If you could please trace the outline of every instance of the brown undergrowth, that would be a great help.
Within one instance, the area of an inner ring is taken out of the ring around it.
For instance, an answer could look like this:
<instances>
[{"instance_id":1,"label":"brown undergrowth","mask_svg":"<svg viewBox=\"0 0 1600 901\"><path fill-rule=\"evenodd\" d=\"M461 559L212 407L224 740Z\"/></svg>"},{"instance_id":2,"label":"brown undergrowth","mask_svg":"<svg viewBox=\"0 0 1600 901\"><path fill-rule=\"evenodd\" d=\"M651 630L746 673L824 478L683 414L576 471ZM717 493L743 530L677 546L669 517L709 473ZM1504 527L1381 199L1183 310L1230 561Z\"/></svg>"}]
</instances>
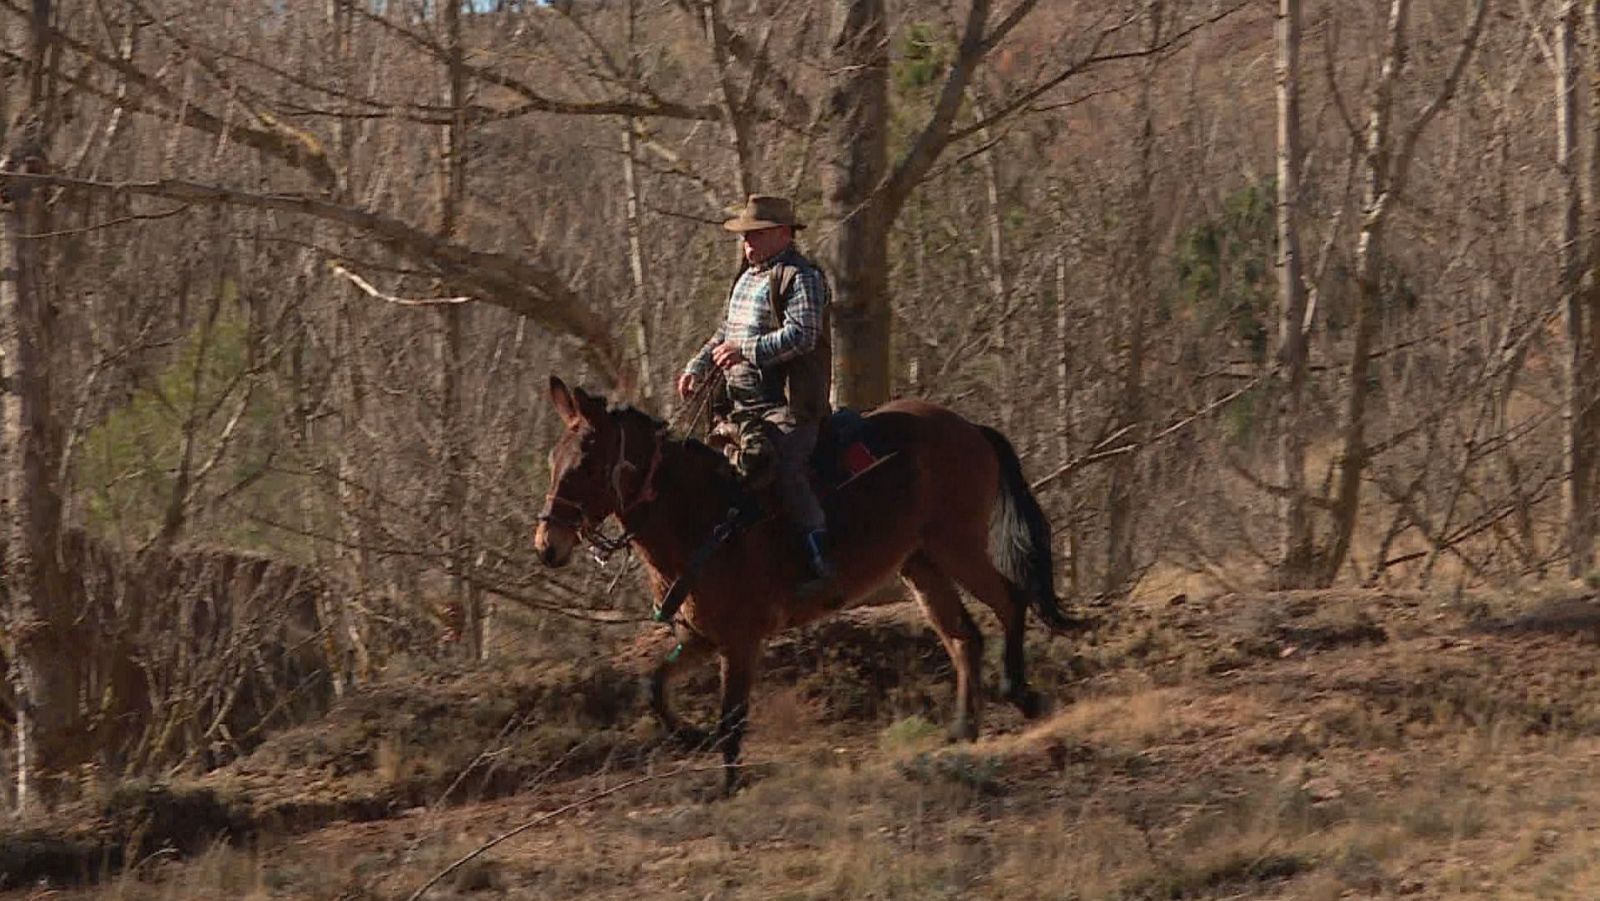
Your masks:
<instances>
[{"instance_id":1,"label":"brown undergrowth","mask_svg":"<svg viewBox=\"0 0 1600 901\"><path fill-rule=\"evenodd\" d=\"M433 898L927 898L1086 899L1591 898L1600 886L1600 659L1600 600L1577 592L1452 598L1356 591L1155 599L1124 604L1090 640L1032 639L1035 678L1060 704L1053 715L1032 724L991 703L982 741L958 747L942 742L950 679L937 645L908 609L858 611L774 647L752 729L748 786L731 799L711 800L714 773L660 779L609 795L504 843L429 890ZM659 737L641 708L636 679L647 652L398 676L347 699L320 726L278 735L247 760L172 792L211 791L221 827L183 842L124 838L123 871L94 885L62 889L62 897L404 899L432 874L505 830L638 777L695 762ZM685 686L685 707L703 714L711 706L710 678Z\"/></svg>"}]
</instances>

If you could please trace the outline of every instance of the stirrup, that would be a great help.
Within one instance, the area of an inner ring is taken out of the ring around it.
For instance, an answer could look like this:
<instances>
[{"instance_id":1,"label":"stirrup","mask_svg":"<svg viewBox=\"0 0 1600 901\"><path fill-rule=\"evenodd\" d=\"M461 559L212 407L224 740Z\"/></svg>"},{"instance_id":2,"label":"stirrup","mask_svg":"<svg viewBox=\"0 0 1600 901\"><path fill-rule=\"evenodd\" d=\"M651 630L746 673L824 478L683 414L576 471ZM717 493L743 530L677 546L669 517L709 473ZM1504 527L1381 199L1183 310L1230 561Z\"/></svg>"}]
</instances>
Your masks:
<instances>
[{"instance_id":1,"label":"stirrup","mask_svg":"<svg viewBox=\"0 0 1600 901\"><path fill-rule=\"evenodd\" d=\"M827 553L828 538L825 530L817 530L807 534L804 539L809 576L801 581L796 590L797 597L804 599L814 597L826 591L833 591L838 580L838 572L836 564L830 559Z\"/></svg>"}]
</instances>

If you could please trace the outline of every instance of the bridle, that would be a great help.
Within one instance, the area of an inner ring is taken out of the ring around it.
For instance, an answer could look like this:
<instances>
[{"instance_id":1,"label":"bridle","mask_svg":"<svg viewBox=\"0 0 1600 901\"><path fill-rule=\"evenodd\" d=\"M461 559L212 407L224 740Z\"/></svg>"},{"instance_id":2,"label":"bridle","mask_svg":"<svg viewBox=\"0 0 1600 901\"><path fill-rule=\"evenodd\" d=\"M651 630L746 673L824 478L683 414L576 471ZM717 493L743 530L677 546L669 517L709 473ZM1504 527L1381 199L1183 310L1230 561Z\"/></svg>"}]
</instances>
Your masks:
<instances>
[{"instance_id":1,"label":"bridle","mask_svg":"<svg viewBox=\"0 0 1600 901\"><path fill-rule=\"evenodd\" d=\"M615 423L619 436L616 460L611 469L609 481L617 502L616 510L601 520L593 520L583 504L560 496L553 482L546 499L545 510L536 517L539 522L552 524L570 530L588 544L592 555L603 565L613 554L631 544L635 533L626 529L625 516L658 498L654 480L663 458L665 442L664 430L657 430L654 435L654 450L642 483L631 499L625 498L622 483L623 467L626 463L626 427ZM613 538L603 534L599 528L609 516L615 516L625 527L623 534Z\"/></svg>"}]
</instances>

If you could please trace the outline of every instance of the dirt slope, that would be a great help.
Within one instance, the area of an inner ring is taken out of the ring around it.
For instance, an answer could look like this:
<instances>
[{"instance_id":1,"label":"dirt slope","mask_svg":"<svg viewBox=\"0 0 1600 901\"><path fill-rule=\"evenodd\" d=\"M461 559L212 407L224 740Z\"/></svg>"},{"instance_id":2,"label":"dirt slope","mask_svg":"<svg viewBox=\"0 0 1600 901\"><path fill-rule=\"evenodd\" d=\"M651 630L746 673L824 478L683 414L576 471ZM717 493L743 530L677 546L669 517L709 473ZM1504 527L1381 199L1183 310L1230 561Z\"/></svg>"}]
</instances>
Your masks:
<instances>
[{"instance_id":1,"label":"dirt slope","mask_svg":"<svg viewBox=\"0 0 1600 901\"><path fill-rule=\"evenodd\" d=\"M676 771L706 763L662 742L641 708L636 676L654 640L630 638L605 656L399 676L345 701L321 726L278 736L248 760L168 793L208 792L233 844L206 847L192 836L170 855L145 837L136 871L50 898L405 898L434 873L496 835L591 795L616 790L501 844L432 889L428 897L636 899L640 898L1600 898L1600 598L1579 595L1443 598L1395 593L1321 592L1165 600L1108 611L1107 626L1087 643L1033 636L1035 679L1061 702L1054 716L1030 724L991 704L981 742L948 748L939 729L951 689L941 650L908 608L853 612L774 647L749 743L750 785L733 799L712 801L715 773ZM686 686L686 707L709 710L711 681Z\"/></svg>"}]
</instances>

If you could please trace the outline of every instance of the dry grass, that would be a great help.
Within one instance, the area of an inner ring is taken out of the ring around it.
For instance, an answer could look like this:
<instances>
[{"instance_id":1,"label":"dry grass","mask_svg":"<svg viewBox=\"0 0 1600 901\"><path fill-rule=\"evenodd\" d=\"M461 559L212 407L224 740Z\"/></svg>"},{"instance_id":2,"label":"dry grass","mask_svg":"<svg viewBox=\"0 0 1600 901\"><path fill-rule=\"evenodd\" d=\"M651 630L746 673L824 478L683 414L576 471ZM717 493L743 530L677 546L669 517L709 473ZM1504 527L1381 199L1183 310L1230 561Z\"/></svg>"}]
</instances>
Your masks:
<instances>
[{"instance_id":1,"label":"dry grass","mask_svg":"<svg viewBox=\"0 0 1600 901\"><path fill-rule=\"evenodd\" d=\"M655 783L612 796L506 843L429 896L634 901L642 897L705 899L1076 899L1080 901L1397 898L1588 899L1600 892L1600 671L1583 607L1567 593L1486 594L1462 599L1385 594L1259 595L1131 612L1089 645L1054 643L1036 649L1036 672L1089 673L1073 683L1078 696L1044 721L1027 725L993 704L984 741L947 747L938 714L838 719L810 688L828 675L762 689L750 743L751 783L732 799L713 801L714 773ZM497 833L642 771L677 766L682 756L664 746L635 764L611 759L493 802L465 804L361 825L335 824L303 837L264 842L257 851L216 848L185 863L157 860L107 885L65 896L190 901L206 898L403 899L428 876ZM413 737L376 743L367 778L402 781L438 764L436 750ZM945 683L917 689L947 697Z\"/></svg>"},{"instance_id":2,"label":"dry grass","mask_svg":"<svg viewBox=\"0 0 1600 901\"><path fill-rule=\"evenodd\" d=\"M138 871L125 874L104 890L103 897L120 901L188 901L201 898L229 898L251 901L273 897L274 881L256 855L219 844L181 866L164 865L158 860L150 861Z\"/></svg>"}]
</instances>

